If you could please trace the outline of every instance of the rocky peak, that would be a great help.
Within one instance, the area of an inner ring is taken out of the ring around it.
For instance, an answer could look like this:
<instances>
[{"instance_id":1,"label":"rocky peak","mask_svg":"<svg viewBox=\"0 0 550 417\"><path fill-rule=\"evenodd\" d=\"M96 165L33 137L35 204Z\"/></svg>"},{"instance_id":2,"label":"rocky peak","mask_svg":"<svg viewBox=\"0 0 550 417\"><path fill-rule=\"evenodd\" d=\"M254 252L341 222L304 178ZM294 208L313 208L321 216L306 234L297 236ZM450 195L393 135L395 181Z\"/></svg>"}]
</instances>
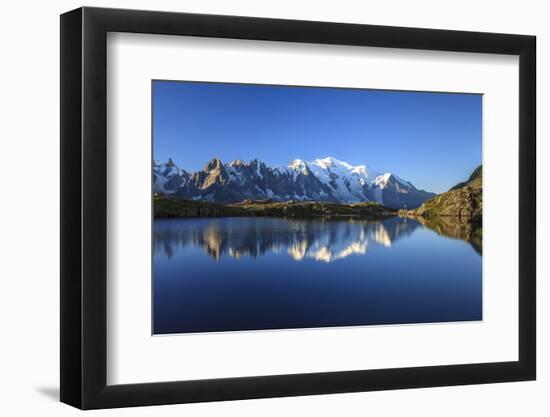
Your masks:
<instances>
[{"instance_id":1,"label":"rocky peak","mask_svg":"<svg viewBox=\"0 0 550 417\"><path fill-rule=\"evenodd\" d=\"M221 161L219 158L215 158L208 162L205 166L204 173L205 177L203 183L198 187L202 189L207 189L212 186L216 184L224 185L227 181L227 174Z\"/></svg>"},{"instance_id":2,"label":"rocky peak","mask_svg":"<svg viewBox=\"0 0 550 417\"><path fill-rule=\"evenodd\" d=\"M240 160L242 159L239 159L232 161L230 164L231 167L240 167L245 165L244 161Z\"/></svg>"},{"instance_id":3,"label":"rocky peak","mask_svg":"<svg viewBox=\"0 0 550 417\"><path fill-rule=\"evenodd\" d=\"M222 167L222 163L220 159L218 158L214 158L206 164L204 168L204 171L208 173L214 171L221 171Z\"/></svg>"},{"instance_id":4,"label":"rocky peak","mask_svg":"<svg viewBox=\"0 0 550 417\"><path fill-rule=\"evenodd\" d=\"M307 164L302 160L300 159L294 159L288 166L292 168L303 167Z\"/></svg>"},{"instance_id":5,"label":"rocky peak","mask_svg":"<svg viewBox=\"0 0 550 417\"><path fill-rule=\"evenodd\" d=\"M306 162L300 159L295 159L287 166L296 172L299 173L307 175L309 172L309 168Z\"/></svg>"}]
</instances>

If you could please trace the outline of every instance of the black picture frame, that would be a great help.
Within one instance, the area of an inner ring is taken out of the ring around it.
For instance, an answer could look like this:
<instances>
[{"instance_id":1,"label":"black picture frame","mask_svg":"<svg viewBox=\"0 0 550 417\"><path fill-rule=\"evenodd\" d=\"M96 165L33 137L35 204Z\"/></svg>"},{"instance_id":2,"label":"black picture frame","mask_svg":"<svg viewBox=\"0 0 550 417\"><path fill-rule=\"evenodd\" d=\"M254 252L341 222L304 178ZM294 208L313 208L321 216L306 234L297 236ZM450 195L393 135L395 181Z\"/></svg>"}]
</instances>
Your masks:
<instances>
[{"instance_id":1,"label":"black picture frame","mask_svg":"<svg viewBox=\"0 0 550 417\"><path fill-rule=\"evenodd\" d=\"M96 8L84 7L61 15L61 370L61 401L82 409L90 409L335 393L533 380L536 376L536 145L535 139L536 73L536 38L531 36L288 20ZM328 44L517 55L519 59L519 319L519 361L504 362L299 374L119 385L107 386L107 303L106 267L107 223L107 180L106 41L108 32L122 32Z\"/></svg>"}]
</instances>

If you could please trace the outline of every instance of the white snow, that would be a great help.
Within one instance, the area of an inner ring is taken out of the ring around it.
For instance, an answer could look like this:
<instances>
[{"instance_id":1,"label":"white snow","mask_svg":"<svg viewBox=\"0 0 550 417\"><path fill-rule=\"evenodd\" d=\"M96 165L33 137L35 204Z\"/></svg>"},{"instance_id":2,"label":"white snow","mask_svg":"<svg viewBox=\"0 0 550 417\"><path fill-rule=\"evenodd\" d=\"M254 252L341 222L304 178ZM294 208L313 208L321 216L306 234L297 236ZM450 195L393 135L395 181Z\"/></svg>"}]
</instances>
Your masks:
<instances>
[{"instance_id":1,"label":"white snow","mask_svg":"<svg viewBox=\"0 0 550 417\"><path fill-rule=\"evenodd\" d=\"M302 173L303 174L307 174L308 166L306 162L300 159L294 159L288 166L288 167L293 175L294 179L298 174Z\"/></svg>"},{"instance_id":2,"label":"white snow","mask_svg":"<svg viewBox=\"0 0 550 417\"><path fill-rule=\"evenodd\" d=\"M290 176L294 181L300 174L307 175L312 174L331 191L321 190L318 195L324 197L333 197L340 201L351 202L363 202L372 199L383 205L382 190L391 186L399 192L407 192L414 187L411 183L402 179L394 174L388 172L384 173L370 169L367 165L353 165L333 157L329 156L309 161L295 159L285 167L266 168L278 176ZM165 185L174 175L180 175L185 180L190 175L178 168L171 159L164 164L154 160L153 167L156 178L154 186L155 190L169 193L175 191L163 189ZM240 166L246 164L241 160L236 160L225 165L231 182L240 183L245 182ZM261 191L271 198L278 199L291 198L297 200L306 200L313 197L308 194L285 196L277 195L271 190ZM261 171L261 164L260 160L255 160L256 166L254 177L264 180L264 176Z\"/></svg>"},{"instance_id":3,"label":"white snow","mask_svg":"<svg viewBox=\"0 0 550 417\"><path fill-rule=\"evenodd\" d=\"M368 200L365 194L366 189L370 186L374 177L366 165L360 165L354 166L346 162L337 159L333 157L325 157L327 158L317 159L307 163L311 172L323 183L330 187L333 194L343 201L356 202L364 201Z\"/></svg>"},{"instance_id":4,"label":"white snow","mask_svg":"<svg viewBox=\"0 0 550 417\"><path fill-rule=\"evenodd\" d=\"M181 176L183 180L187 176L185 171L178 168L171 160L165 163L159 163L156 159L153 163L153 173L155 174L154 187L154 191L158 191L166 193L172 193L176 190L170 190L165 188L165 184L171 179L175 176Z\"/></svg>"},{"instance_id":5,"label":"white snow","mask_svg":"<svg viewBox=\"0 0 550 417\"><path fill-rule=\"evenodd\" d=\"M257 163L257 168L256 172L259 177L263 179L263 177L260 170L260 162Z\"/></svg>"},{"instance_id":6,"label":"white snow","mask_svg":"<svg viewBox=\"0 0 550 417\"><path fill-rule=\"evenodd\" d=\"M384 174L379 176L374 179L373 183L379 187L381 189L383 189L387 187L389 180L392 174L390 173L386 173Z\"/></svg>"}]
</instances>

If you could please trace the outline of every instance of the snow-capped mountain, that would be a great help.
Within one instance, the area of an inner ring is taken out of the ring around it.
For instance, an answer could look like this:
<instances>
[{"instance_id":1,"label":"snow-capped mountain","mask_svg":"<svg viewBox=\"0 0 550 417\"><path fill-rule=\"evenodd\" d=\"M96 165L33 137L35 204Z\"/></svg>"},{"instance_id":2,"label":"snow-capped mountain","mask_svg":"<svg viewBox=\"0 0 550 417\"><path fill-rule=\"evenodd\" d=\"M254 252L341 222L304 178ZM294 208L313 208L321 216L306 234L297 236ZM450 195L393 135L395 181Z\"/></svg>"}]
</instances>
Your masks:
<instances>
[{"instance_id":1,"label":"snow-capped mountain","mask_svg":"<svg viewBox=\"0 0 550 417\"><path fill-rule=\"evenodd\" d=\"M172 193L189 180L190 174L183 170L178 168L170 157L169 160L165 163L160 164L154 163L153 167L154 177L154 189L167 193Z\"/></svg>"},{"instance_id":2,"label":"snow-capped mountain","mask_svg":"<svg viewBox=\"0 0 550 417\"><path fill-rule=\"evenodd\" d=\"M256 159L248 163L238 160L225 165L217 157L207 163L202 171L191 173L177 167L170 158L167 163L153 163L154 191L189 199L225 203L238 202L248 199L252 200L269 199L280 201L297 200L333 201L344 203L375 201L392 208L415 208L436 194L416 189L413 184L391 173L382 173L369 169L364 165L354 166L331 157L306 162L297 158L285 167L270 167Z\"/></svg>"}]
</instances>

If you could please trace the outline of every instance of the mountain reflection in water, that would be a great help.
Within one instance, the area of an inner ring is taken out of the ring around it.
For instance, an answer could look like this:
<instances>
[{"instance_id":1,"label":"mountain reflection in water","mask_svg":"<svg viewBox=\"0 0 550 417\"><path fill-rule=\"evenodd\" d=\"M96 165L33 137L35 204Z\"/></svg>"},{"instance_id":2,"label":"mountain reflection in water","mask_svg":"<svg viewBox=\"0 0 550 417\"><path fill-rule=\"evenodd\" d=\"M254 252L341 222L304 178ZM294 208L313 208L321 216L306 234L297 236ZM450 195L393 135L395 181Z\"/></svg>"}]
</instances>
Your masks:
<instances>
[{"instance_id":1,"label":"mountain reflection in water","mask_svg":"<svg viewBox=\"0 0 550 417\"><path fill-rule=\"evenodd\" d=\"M168 258L172 257L175 251L180 248L191 247L203 248L206 254L216 260L226 255L235 259L246 257L257 258L269 253L286 254L295 261L307 259L328 263L351 256L367 254L370 245L380 245L389 248L399 240L412 234L417 228L425 226L432 229L438 234L470 242L476 251L481 255L481 233L474 233L470 224L462 224L448 219L443 223L434 224L421 220L422 224L417 220L397 217L381 221L345 220L312 220L273 218L262 217L254 218L225 217L225 218L179 219L156 220L154 231L154 253L161 253Z\"/></svg>"},{"instance_id":2,"label":"mountain reflection in water","mask_svg":"<svg viewBox=\"0 0 550 417\"><path fill-rule=\"evenodd\" d=\"M447 219L440 221L395 217L381 221L274 218L270 217L220 217L208 218L158 219L154 221L153 288L153 334L164 334L391 324L482 320L482 280L481 233L471 225Z\"/></svg>"}]
</instances>

